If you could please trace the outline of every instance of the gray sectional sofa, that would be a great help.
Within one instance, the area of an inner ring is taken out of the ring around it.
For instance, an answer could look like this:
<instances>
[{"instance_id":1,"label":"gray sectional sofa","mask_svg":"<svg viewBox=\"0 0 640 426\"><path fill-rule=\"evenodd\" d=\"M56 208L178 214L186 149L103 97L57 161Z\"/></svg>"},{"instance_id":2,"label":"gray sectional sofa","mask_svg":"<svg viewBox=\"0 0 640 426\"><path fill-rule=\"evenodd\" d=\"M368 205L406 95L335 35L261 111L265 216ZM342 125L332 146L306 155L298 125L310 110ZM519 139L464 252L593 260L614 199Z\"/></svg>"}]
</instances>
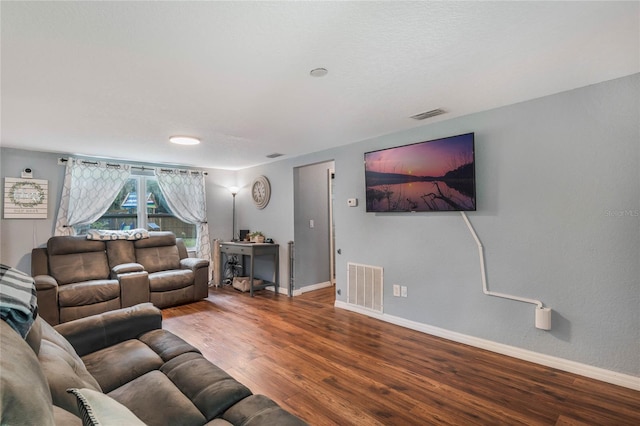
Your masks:
<instances>
[{"instance_id":1,"label":"gray sectional sofa","mask_svg":"<svg viewBox=\"0 0 640 426\"><path fill-rule=\"evenodd\" d=\"M219 426L230 425L305 425L303 421L280 407L268 397L252 394L250 390L204 358L198 350L170 332L161 328L162 313L149 302L131 307L107 312L67 322L53 327L38 317L25 340L4 321L0 321L0 349L1 396L0 425L82 425L82 415L86 424L133 424L164 425L215 425Z\"/></svg>"},{"instance_id":2,"label":"gray sectional sofa","mask_svg":"<svg viewBox=\"0 0 640 426\"><path fill-rule=\"evenodd\" d=\"M146 302L150 302L160 308L196 301L208 297L208 276L209 260L189 257L184 242L169 231L148 232L148 238L133 240L93 240L83 236L57 236L49 239L46 247L32 249L31 272L35 280L40 314L48 323L54 325L87 316Z\"/></svg>"}]
</instances>

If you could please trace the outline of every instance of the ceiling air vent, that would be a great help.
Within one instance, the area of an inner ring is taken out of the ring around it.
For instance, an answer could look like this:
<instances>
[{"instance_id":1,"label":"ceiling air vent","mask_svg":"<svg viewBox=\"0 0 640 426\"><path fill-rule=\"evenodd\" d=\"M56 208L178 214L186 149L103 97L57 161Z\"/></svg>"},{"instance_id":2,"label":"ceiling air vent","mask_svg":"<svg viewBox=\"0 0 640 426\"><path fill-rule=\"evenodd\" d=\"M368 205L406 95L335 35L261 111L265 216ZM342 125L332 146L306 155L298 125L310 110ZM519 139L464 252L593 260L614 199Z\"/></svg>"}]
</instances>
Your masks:
<instances>
[{"instance_id":1,"label":"ceiling air vent","mask_svg":"<svg viewBox=\"0 0 640 426\"><path fill-rule=\"evenodd\" d=\"M446 113L446 111L440 108L429 111L425 112L424 112L411 116L410 118L417 120L422 120L436 116Z\"/></svg>"},{"instance_id":2,"label":"ceiling air vent","mask_svg":"<svg viewBox=\"0 0 640 426\"><path fill-rule=\"evenodd\" d=\"M270 154L265 157L270 158L271 158L271 159L279 157L284 155L285 154L277 153L274 153Z\"/></svg>"}]
</instances>

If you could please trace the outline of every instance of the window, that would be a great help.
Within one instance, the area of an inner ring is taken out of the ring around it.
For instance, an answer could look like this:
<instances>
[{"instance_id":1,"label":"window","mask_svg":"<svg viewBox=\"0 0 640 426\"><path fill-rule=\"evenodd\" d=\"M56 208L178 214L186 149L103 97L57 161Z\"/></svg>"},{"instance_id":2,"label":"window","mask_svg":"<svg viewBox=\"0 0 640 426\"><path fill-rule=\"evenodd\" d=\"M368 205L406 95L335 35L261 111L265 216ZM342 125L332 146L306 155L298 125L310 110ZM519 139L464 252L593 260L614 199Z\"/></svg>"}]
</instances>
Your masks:
<instances>
[{"instance_id":1,"label":"window","mask_svg":"<svg viewBox=\"0 0 640 426\"><path fill-rule=\"evenodd\" d=\"M125 184L103 216L89 226L76 227L77 234L86 233L86 229L119 230L126 230L138 228L143 228L153 231L172 231L178 238L182 238L189 249L196 246L196 226L182 221L173 215L168 207L164 197L161 192L156 178L152 175L141 175L133 175ZM141 198L139 194L145 194Z\"/></svg>"}]
</instances>

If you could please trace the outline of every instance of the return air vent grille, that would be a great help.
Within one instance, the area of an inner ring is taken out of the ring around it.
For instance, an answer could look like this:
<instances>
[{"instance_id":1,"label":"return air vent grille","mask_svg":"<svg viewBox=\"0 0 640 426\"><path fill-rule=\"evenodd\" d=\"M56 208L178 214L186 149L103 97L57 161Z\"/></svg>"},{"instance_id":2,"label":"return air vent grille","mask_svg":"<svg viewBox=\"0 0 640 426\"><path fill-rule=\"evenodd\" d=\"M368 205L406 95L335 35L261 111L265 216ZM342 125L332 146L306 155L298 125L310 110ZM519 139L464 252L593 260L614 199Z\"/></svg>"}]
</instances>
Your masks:
<instances>
[{"instance_id":1,"label":"return air vent grille","mask_svg":"<svg viewBox=\"0 0 640 426\"><path fill-rule=\"evenodd\" d=\"M357 264L348 262L347 267L348 267L347 288L347 303L368 309L379 313L383 313L383 269L380 267Z\"/></svg>"},{"instance_id":2,"label":"return air vent grille","mask_svg":"<svg viewBox=\"0 0 640 426\"><path fill-rule=\"evenodd\" d=\"M440 109L435 109L430 111L424 112L411 116L410 118L417 120L422 120L440 115L444 114L447 112L445 110L438 108Z\"/></svg>"}]
</instances>

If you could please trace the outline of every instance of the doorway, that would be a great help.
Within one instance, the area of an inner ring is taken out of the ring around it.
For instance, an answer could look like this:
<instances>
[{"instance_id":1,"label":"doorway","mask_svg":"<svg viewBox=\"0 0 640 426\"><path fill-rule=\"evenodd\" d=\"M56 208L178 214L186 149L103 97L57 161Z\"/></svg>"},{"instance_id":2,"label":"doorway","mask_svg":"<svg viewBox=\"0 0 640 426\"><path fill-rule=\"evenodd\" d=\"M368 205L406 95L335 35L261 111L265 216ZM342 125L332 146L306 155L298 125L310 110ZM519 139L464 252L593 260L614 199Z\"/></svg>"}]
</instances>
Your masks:
<instances>
[{"instance_id":1,"label":"doorway","mask_svg":"<svg viewBox=\"0 0 640 426\"><path fill-rule=\"evenodd\" d=\"M333 255L335 234L333 220L333 204L334 160L294 168L294 268L293 272L294 295L327 287L333 287L335 280L335 260Z\"/></svg>"},{"instance_id":2,"label":"doorway","mask_svg":"<svg viewBox=\"0 0 640 426\"><path fill-rule=\"evenodd\" d=\"M329 206L329 223L330 255L330 279L332 286L336 286L335 252L335 233L334 210L334 192L335 172L336 171L332 168L328 170Z\"/></svg>"}]
</instances>

